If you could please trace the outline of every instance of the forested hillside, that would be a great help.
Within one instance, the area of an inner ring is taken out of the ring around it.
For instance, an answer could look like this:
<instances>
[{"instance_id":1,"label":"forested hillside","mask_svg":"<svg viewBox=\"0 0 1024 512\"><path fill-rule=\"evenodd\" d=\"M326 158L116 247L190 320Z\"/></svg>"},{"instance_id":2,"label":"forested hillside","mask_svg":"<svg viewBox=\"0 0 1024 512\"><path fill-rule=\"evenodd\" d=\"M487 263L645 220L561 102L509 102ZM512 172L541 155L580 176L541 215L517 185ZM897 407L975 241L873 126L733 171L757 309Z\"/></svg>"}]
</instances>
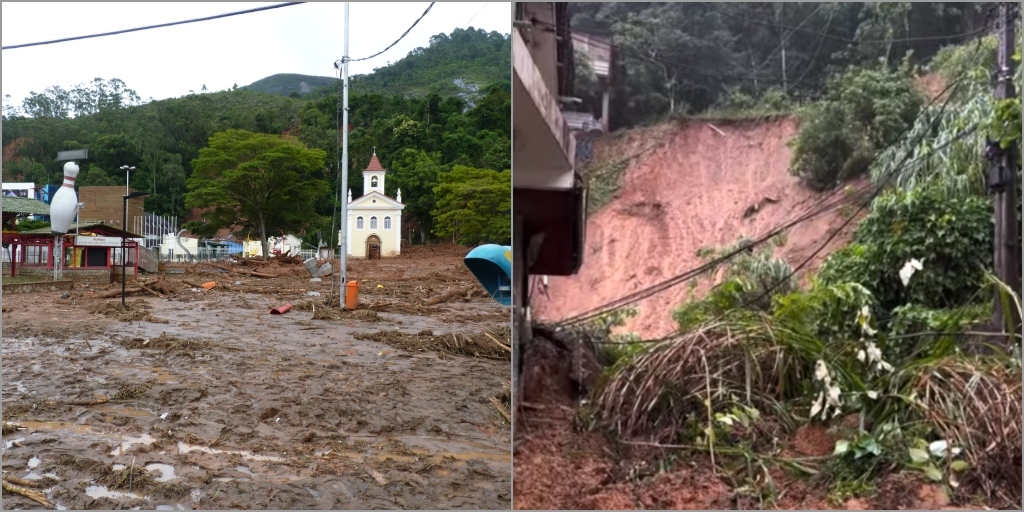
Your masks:
<instances>
[{"instance_id":1,"label":"forested hillside","mask_svg":"<svg viewBox=\"0 0 1024 512\"><path fill-rule=\"evenodd\" d=\"M387 185L389 194L401 187L406 205L404 226L414 230L416 241L437 237L452 238L455 221L435 226L434 218L452 219L451 209L491 219L510 206L492 209L490 205L468 205L464 197L467 191L498 187L511 188L509 173L498 172L510 168L511 109L509 81L482 85L475 106L450 93L429 92L421 96L383 94L355 86L350 97L349 184L340 188L336 87L303 99L237 88L228 91L192 93L183 97L144 103L122 80L98 80L67 91L55 86L24 99L20 109L6 106L3 118L3 177L5 181L31 181L39 185L61 183L61 164L55 161L58 150L89 148L89 160L83 163L78 185L112 185L125 183L121 165L135 165L131 187L155 194L146 199L146 211L187 219L186 180L193 174L193 162L214 135L233 129L295 137L301 144L327 155L314 178L330 183L329 191L316 198L312 214L274 227L306 235L312 244L318 229L326 236L337 230L337 219L331 220L347 187L356 198L363 192L360 170L366 167L375 146L380 162L389 170ZM436 36L433 40L449 57L444 65L467 72L451 74L451 80L471 76L481 81L492 77L468 56L484 55L478 44L482 40L508 45L504 36L457 31L451 36ZM494 229L488 228L467 229L465 222L455 237L467 244L479 241L508 242L509 228ZM485 55L493 68L511 68L507 51L501 64L492 52ZM494 171L479 177L457 166ZM465 65L460 64L460 45L467 45ZM458 184L459 177L472 180L472 184ZM377 72L390 76L390 67ZM430 75L441 81L441 72ZM435 212L438 204L448 205Z\"/></svg>"},{"instance_id":2,"label":"forested hillside","mask_svg":"<svg viewBox=\"0 0 1024 512\"><path fill-rule=\"evenodd\" d=\"M454 30L450 35L440 34L431 37L429 46L417 48L401 59L384 67L376 68L373 73L350 76L352 92L357 93L424 97L432 92L445 96L457 96L472 103L484 96L489 85L510 82L511 41L507 35L470 28ZM294 74L277 74L257 81L244 87L251 90L300 97L313 93L317 96L332 95L337 89L334 77L311 76Z\"/></svg>"},{"instance_id":3,"label":"forested hillside","mask_svg":"<svg viewBox=\"0 0 1024 512\"><path fill-rule=\"evenodd\" d=\"M571 3L573 30L610 36L615 44L617 58L612 98L612 128L655 122L674 114L680 115L742 107L778 108L782 100L814 99L824 92L830 76L848 66L881 61L898 62L911 52L910 63L926 63L941 47L969 40L984 28L990 9L983 3L918 3L896 2L864 3L688 3ZM577 63L577 95L596 99L592 92L585 63Z\"/></svg>"}]
</instances>

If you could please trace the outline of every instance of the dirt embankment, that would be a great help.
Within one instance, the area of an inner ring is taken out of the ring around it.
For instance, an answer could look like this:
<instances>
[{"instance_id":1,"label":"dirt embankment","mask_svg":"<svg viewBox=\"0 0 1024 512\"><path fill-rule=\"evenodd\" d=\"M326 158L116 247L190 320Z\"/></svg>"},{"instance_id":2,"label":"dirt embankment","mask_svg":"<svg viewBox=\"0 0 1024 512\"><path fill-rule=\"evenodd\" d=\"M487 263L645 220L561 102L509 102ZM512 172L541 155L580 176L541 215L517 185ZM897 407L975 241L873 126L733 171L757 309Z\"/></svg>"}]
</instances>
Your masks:
<instances>
[{"instance_id":1,"label":"dirt embankment","mask_svg":"<svg viewBox=\"0 0 1024 512\"><path fill-rule=\"evenodd\" d=\"M757 123L711 123L694 121L682 127L656 127L598 141L597 156L610 162L655 146L659 147L635 160L621 175L619 189L610 202L588 219L584 263L577 276L549 278L548 296L534 291L532 301L535 317L545 321L558 321L592 309L700 266L699 249L724 247L743 236L754 240L815 207L824 196L805 188L788 171L792 152L786 145L797 133L797 121L785 118ZM821 242L844 222L855 208L835 210L789 229L785 243L775 251L795 268L818 249ZM676 328L670 313L687 298L688 288L684 283L639 302L640 313L626 328L648 338L664 335ZM847 242L852 223L820 252L804 270L816 270L823 258ZM651 141L652 137L665 142L662 146Z\"/></svg>"}]
</instances>

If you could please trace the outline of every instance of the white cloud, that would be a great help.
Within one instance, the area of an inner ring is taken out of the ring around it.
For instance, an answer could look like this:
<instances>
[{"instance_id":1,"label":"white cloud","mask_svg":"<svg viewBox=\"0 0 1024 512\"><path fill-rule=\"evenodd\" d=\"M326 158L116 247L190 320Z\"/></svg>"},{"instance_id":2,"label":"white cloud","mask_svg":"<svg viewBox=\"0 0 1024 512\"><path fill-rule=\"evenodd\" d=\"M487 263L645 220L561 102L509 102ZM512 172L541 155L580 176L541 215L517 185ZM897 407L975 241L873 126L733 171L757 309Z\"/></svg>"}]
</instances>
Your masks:
<instances>
[{"instance_id":1,"label":"white cloud","mask_svg":"<svg viewBox=\"0 0 1024 512\"><path fill-rule=\"evenodd\" d=\"M108 79L119 78L144 99L176 97L206 87L211 91L225 90L237 83L240 87L276 73L294 73L335 77L333 63L343 55L343 2L323 2L303 4L197 23L34 47L2 51L2 94L11 96L11 104L18 107L31 91L40 92L53 85L69 88L97 77ZM2 2L2 44L6 46L112 31L249 9L273 3L84 3ZM430 36L466 27L471 18L473 27L507 34L511 29L511 4L507 2L438 2L400 44L373 60L350 64L351 75L363 74L405 57L414 48L428 46ZM354 59L374 54L392 43L421 15L428 3L351 2L350 54Z\"/></svg>"}]
</instances>

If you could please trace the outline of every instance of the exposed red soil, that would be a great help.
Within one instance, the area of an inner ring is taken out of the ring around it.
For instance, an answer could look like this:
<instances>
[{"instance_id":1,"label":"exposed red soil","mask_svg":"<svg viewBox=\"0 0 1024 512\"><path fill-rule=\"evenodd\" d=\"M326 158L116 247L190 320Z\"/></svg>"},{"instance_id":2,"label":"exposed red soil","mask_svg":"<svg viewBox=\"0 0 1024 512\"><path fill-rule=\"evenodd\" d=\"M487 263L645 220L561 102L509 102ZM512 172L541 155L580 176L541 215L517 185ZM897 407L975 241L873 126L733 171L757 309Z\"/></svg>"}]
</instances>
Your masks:
<instances>
[{"instance_id":1,"label":"exposed red soil","mask_svg":"<svg viewBox=\"0 0 1024 512\"><path fill-rule=\"evenodd\" d=\"M653 146L651 139L667 140L664 145L635 161L621 176L619 191L611 201L588 220L584 261L577 276L550 278L547 298L540 293L532 295L534 317L548 322L566 319L693 269L704 263L696 253L703 248L720 248L733 243L742 235L755 240L812 208L825 196L802 186L788 171L792 151L786 146L797 132L797 120L785 118L757 123L718 123L692 122L682 127L660 127L598 141L597 155L629 155ZM786 243L775 251L795 268L817 251L823 240L842 225L852 211L838 208L789 229ZM670 313L688 297L687 285L683 283L639 302L639 315L625 328L647 338L669 334L675 327ZM801 272L815 271L827 255L846 243L854 223L849 223ZM708 289L704 283L696 292ZM842 197L843 191L831 197Z\"/></svg>"}]
</instances>

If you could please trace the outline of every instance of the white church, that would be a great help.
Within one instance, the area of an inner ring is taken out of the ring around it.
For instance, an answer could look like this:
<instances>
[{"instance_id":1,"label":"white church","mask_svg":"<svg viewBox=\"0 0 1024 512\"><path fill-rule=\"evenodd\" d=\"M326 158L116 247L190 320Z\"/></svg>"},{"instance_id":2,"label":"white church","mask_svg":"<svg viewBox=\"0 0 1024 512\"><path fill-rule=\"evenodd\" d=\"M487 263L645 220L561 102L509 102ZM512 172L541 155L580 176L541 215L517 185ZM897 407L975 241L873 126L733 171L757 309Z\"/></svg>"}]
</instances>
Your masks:
<instances>
[{"instance_id":1,"label":"white church","mask_svg":"<svg viewBox=\"0 0 1024 512\"><path fill-rule=\"evenodd\" d=\"M401 201L401 189L397 191L396 198L387 197L384 192L386 170L380 165L375 150L367 168L363 172L364 191L361 197L353 201L351 189L348 190L347 233L346 241L348 257L374 259L399 256L401 248L401 213L405 206Z\"/></svg>"}]
</instances>

